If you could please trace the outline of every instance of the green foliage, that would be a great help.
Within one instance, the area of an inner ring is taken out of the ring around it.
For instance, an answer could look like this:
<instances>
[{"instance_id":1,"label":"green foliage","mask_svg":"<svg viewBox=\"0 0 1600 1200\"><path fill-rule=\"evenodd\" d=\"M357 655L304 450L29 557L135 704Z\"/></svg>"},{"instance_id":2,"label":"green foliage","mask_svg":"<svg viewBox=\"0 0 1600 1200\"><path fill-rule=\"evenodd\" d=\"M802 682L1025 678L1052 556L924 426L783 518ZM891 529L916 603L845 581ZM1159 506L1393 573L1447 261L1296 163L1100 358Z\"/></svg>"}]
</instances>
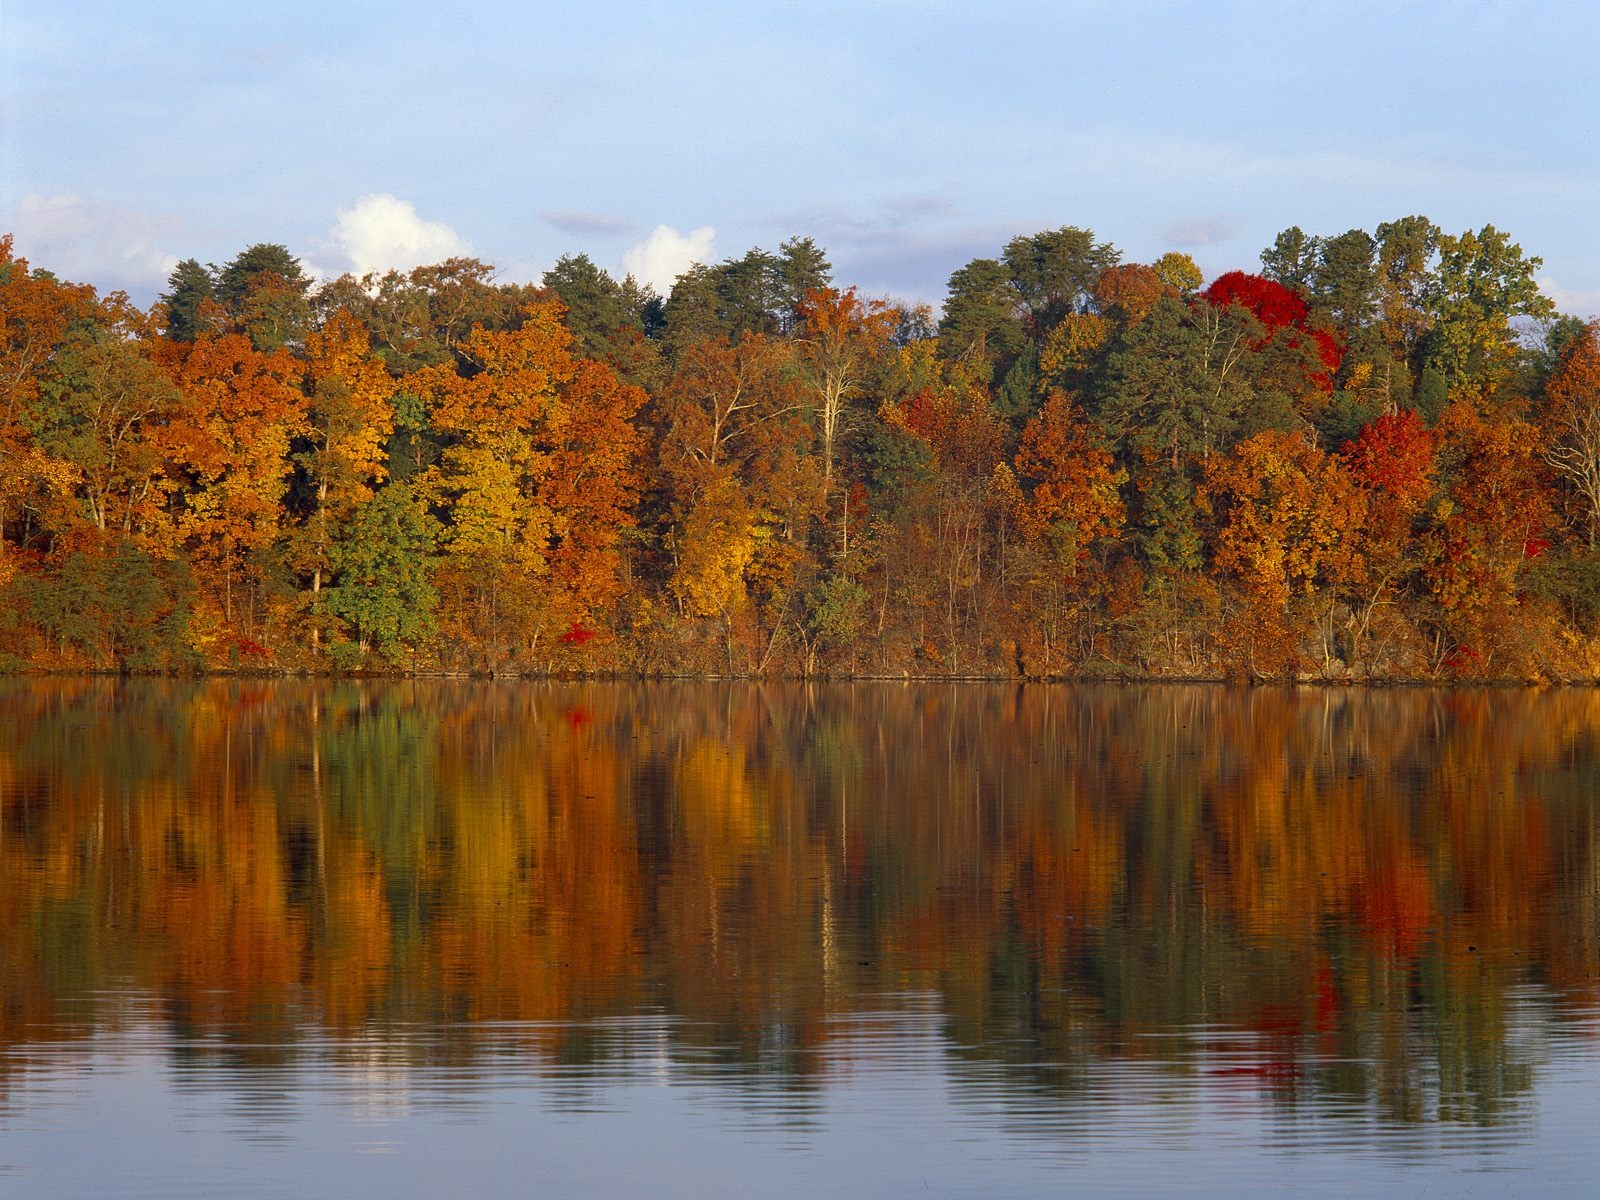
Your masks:
<instances>
[{"instance_id":1,"label":"green foliage","mask_svg":"<svg viewBox=\"0 0 1600 1200\"><path fill-rule=\"evenodd\" d=\"M821 579L805 598L809 626L817 637L834 646L850 647L860 635L865 623L868 594L858 582L844 575L833 574Z\"/></svg>"},{"instance_id":2,"label":"green foliage","mask_svg":"<svg viewBox=\"0 0 1600 1200\"><path fill-rule=\"evenodd\" d=\"M1543 260L1524 256L1522 248L1490 224L1479 232L1439 238L1439 266L1424 293L1434 323L1427 340L1427 361L1452 387L1473 380L1497 380L1513 368L1520 350L1512 322L1515 317L1546 318L1555 315L1554 303L1540 293L1535 276Z\"/></svg>"},{"instance_id":3,"label":"green foliage","mask_svg":"<svg viewBox=\"0 0 1600 1200\"><path fill-rule=\"evenodd\" d=\"M781 279L781 300L780 325L784 332L792 332L795 312L808 292L829 287L832 282L832 267L823 249L808 237L794 237L782 243L778 257L778 272Z\"/></svg>"},{"instance_id":4,"label":"green foliage","mask_svg":"<svg viewBox=\"0 0 1600 1200\"><path fill-rule=\"evenodd\" d=\"M635 289L631 295L606 272L596 266L588 255L564 256L543 276L543 285L555 292L567 309L565 321L583 355L616 366L626 347L644 335L644 321L641 306L653 294Z\"/></svg>"},{"instance_id":5,"label":"green foliage","mask_svg":"<svg viewBox=\"0 0 1600 1200\"><path fill-rule=\"evenodd\" d=\"M1412 406L1430 426L1437 422L1448 402L1448 385L1442 372L1432 365L1424 368L1415 391Z\"/></svg>"},{"instance_id":6,"label":"green foliage","mask_svg":"<svg viewBox=\"0 0 1600 1200\"><path fill-rule=\"evenodd\" d=\"M1092 289L1101 272L1119 263L1121 254L1108 243L1095 242L1093 233L1073 225L1014 239L1006 245L1002 257L1011 286L1034 337L1039 338L1069 313L1083 310L1091 304Z\"/></svg>"},{"instance_id":7,"label":"green foliage","mask_svg":"<svg viewBox=\"0 0 1600 1200\"><path fill-rule=\"evenodd\" d=\"M1272 246L1261 253L1262 274L1267 278L1294 289L1304 295L1311 294L1321 247L1321 239L1309 236L1297 226L1292 226L1277 235Z\"/></svg>"},{"instance_id":8,"label":"green foliage","mask_svg":"<svg viewBox=\"0 0 1600 1200\"><path fill-rule=\"evenodd\" d=\"M975 259L951 275L939 331L941 353L947 358L958 359L976 355L1008 365L1026 344L1027 335L1015 309L1015 296L1007 269L996 259Z\"/></svg>"},{"instance_id":9,"label":"green foliage","mask_svg":"<svg viewBox=\"0 0 1600 1200\"><path fill-rule=\"evenodd\" d=\"M1013 428L1019 428L1038 407L1040 379L1037 357L1030 352L1019 357L1005 374L995 394L995 409Z\"/></svg>"},{"instance_id":10,"label":"green foliage","mask_svg":"<svg viewBox=\"0 0 1600 1200\"><path fill-rule=\"evenodd\" d=\"M886 507L893 507L911 493L915 484L924 479L932 461L932 453L927 444L898 428L876 420L861 430L856 440L856 455L863 468L867 486Z\"/></svg>"},{"instance_id":11,"label":"green foliage","mask_svg":"<svg viewBox=\"0 0 1600 1200\"><path fill-rule=\"evenodd\" d=\"M1251 315L1235 305L1221 311L1199 309L1174 298L1162 298L1110 357L1097 415L1116 443L1150 455L1166 457L1177 467L1225 444L1235 431L1247 391L1240 363L1247 347L1261 338L1263 331Z\"/></svg>"},{"instance_id":12,"label":"green foliage","mask_svg":"<svg viewBox=\"0 0 1600 1200\"><path fill-rule=\"evenodd\" d=\"M52 574L21 574L10 584L10 605L20 624L42 636L57 659L93 668L140 672L195 669L201 664L186 640L190 584L183 566L155 559L126 540L117 540L108 546L69 554Z\"/></svg>"},{"instance_id":13,"label":"green foliage","mask_svg":"<svg viewBox=\"0 0 1600 1200\"><path fill-rule=\"evenodd\" d=\"M408 650L431 635L438 594L430 579L434 551L440 537L440 527L407 485L391 484L358 510L333 550L335 581L322 597L327 611L343 620L355 634L359 648L374 647L390 662L400 662Z\"/></svg>"},{"instance_id":14,"label":"green foliage","mask_svg":"<svg viewBox=\"0 0 1600 1200\"><path fill-rule=\"evenodd\" d=\"M1522 577L1528 596L1555 602L1577 627L1589 633L1600 631L1600 553L1575 549L1570 552L1546 554L1527 566Z\"/></svg>"},{"instance_id":15,"label":"green foliage","mask_svg":"<svg viewBox=\"0 0 1600 1200\"><path fill-rule=\"evenodd\" d=\"M1340 329L1352 330L1366 327L1377 315L1380 304L1377 242L1363 230L1355 229L1321 242L1310 290L1313 310L1331 320Z\"/></svg>"},{"instance_id":16,"label":"green foliage","mask_svg":"<svg viewBox=\"0 0 1600 1200\"><path fill-rule=\"evenodd\" d=\"M1382 406L1366 395L1343 391L1334 394L1329 403L1317 419L1316 429L1323 442L1331 449L1336 449L1359 435L1362 429L1383 414Z\"/></svg>"},{"instance_id":17,"label":"green foliage","mask_svg":"<svg viewBox=\"0 0 1600 1200\"><path fill-rule=\"evenodd\" d=\"M694 342L722 337L735 340L747 333L786 334L795 330L796 310L808 291L829 286L832 269L822 249L811 238L791 238L783 243L778 255L756 248L737 259L731 258L717 265L696 264L678 278L663 309L663 337L675 354Z\"/></svg>"},{"instance_id":18,"label":"green foliage","mask_svg":"<svg viewBox=\"0 0 1600 1200\"><path fill-rule=\"evenodd\" d=\"M203 314L203 307L216 299L216 280L212 271L202 266L196 259L190 258L180 262L169 275L168 290L160 298L166 308L167 320L166 332L168 337L177 342L192 342L203 332L209 331L210 327Z\"/></svg>"},{"instance_id":19,"label":"green foliage","mask_svg":"<svg viewBox=\"0 0 1600 1200\"><path fill-rule=\"evenodd\" d=\"M1158 571L1197 570L1202 564L1202 538L1196 525L1195 484L1192 472L1161 461L1145 463L1135 477L1136 489L1130 524L1134 530L1135 544L1144 562Z\"/></svg>"},{"instance_id":20,"label":"green foliage","mask_svg":"<svg viewBox=\"0 0 1600 1200\"><path fill-rule=\"evenodd\" d=\"M1010 240L999 259L977 258L952 274L939 332L943 356L956 360L978 355L995 365L995 378L1003 378L1031 341L1036 348L1065 316L1093 308L1093 286L1103 271L1119 263L1120 253L1108 243L1098 243L1090 231L1071 226Z\"/></svg>"},{"instance_id":21,"label":"green foliage","mask_svg":"<svg viewBox=\"0 0 1600 1200\"><path fill-rule=\"evenodd\" d=\"M215 273L215 295L236 326L248 335L257 350L268 351L300 345L310 327L311 311L308 295L311 284L300 263L283 245L262 243L247 248Z\"/></svg>"},{"instance_id":22,"label":"green foliage","mask_svg":"<svg viewBox=\"0 0 1600 1200\"><path fill-rule=\"evenodd\" d=\"M395 426L387 447L387 466L390 478L398 483L409 483L440 459L441 448L438 437L432 429L428 403L424 397L412 391L399 391L393 398Z\"/></svg>"}]
</instances>

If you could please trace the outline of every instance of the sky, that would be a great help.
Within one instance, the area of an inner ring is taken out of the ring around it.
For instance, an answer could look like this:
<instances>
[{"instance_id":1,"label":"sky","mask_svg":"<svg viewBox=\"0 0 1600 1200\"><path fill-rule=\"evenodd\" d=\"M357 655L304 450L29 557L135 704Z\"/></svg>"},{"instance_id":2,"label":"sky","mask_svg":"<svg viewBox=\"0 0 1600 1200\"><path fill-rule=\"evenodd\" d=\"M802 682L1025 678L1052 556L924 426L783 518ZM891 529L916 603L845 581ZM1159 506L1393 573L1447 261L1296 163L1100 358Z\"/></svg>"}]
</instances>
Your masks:
<instances>
[{"instance_id":1,"label":"sky","mask_svg":"<svg viewBox=\"0 0 1600 1200\"><path fill-rule=\"evenodd\" d=\"M776 2L293 0L0 0L0 227L34 265L150 302L179 258L222 263L255 242L283 242L320 275L415 265L465 253L496 265L506 280L534 280L566 252L665 289L683 268L810 235L829 252L837 282L903 301L941 302L950 272L1020 235L1072 224L1091 229L1134 262L1184 250L1209 274L1250 268L1283 227L1329 235L1419 212L1452 233L1493 223L1542 260L1541 283L1565 312L1600 315L1600 4L1466 0L1313 3L879 0Z\"/></svg>"}]
</instances>

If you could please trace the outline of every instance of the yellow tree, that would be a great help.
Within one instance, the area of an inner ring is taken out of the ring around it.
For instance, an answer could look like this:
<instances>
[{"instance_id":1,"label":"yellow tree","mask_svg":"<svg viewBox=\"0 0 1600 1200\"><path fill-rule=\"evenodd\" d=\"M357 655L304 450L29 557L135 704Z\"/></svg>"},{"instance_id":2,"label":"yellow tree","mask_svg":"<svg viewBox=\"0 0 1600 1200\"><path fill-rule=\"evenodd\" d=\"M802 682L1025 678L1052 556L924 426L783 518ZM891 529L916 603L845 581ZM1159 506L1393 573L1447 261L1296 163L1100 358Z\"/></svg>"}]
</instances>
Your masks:
<instances>
[{"instance_id":1,"label":"yellow tree","mask_svg":"<svg viewBox=\"0 0 1600 1200\"><path fill-rule=\"evenodd\" d=\"M687 345L656 400L655 417L660 431L657 474L670 523L666 540L672 551L670 590L684 612L703 617L721 617L731 653L735 624L744 627L757 658L767 657L793 594L809 522L822 511L822 473L807 420L806 386L796 375L793 349L783 341L749 333L735 342L717 336Z\"/></svg>"},{"instance_id":2,"label":"yellow tree","mask_svg":"<svg viewBox=\"0 0 1600 1200\"><path fill-rule=\"evenodd\" d=\"M505 333L476 329L457 348L469 374L448 366L431 367L414 376L415 390L431 402L433 427L448 443L425 483L448 518L441 578L444 630L484 649L490 664L529 656L563 628L602 608L622 590L620 544L638 486L634 468L640 442L630 420L644 393L620 382L606 367L574 358L559 303L529 305L522 328Z\"/></svg>"},{"instance_id":3,"label":"yellow tree","mask_svg":"<svg viewBox=\"0 0 1600 1200\"><path fill-rule=\"evenodd\" d=\"M1244 441L1230 455L1213 455L1207 462L1199 503L1217 519L1213 565L1241 583L1245 603L1232 631L1237 663L1254 675L1271 675L1295 668L1300 644L1314 619L1319 627L1323 668L1331 670L1333 657L1332 617L1338 588L1362 571L1360 548L1367 497L1340 460L1327 455L1298 433L1267 431Z\"/></svg>"}]
</instances>

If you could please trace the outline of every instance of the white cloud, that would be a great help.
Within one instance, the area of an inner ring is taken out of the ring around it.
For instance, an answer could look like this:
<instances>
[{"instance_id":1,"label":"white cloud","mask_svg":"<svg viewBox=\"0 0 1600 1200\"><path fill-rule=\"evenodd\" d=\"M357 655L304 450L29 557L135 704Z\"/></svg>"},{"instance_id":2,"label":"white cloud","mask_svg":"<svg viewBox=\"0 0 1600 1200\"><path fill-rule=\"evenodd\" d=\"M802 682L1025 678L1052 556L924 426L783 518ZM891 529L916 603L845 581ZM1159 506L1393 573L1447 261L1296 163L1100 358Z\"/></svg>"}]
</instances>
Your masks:
<instances>
[{"instance_id":1,"label":"white cloud","mask_svg":"<svg viewBox=\"0 0 1600 1200\"><path fill-rule=\"evenodd\" d=\"M470 244L447 225L422 219L411 203L386 193L364 195L348 208L338 210L338 221L327 239L336 253L347 261L341 266L358 276L371 272L408 269L421 265L430 265L451 257L471 255Z\"/></svg>"},{"instance_id":2,"label":"white cloud","mask_svg":"<svg viewBox=\"0 0 1600 1200\"><path fill-rule=\"evenodd\" d=\"M46 195L30 192L4 218L4 227L14 233L15 251L37 269L49 270L64 280L89 283L104 291L124 289L143 299L164 285L179 259L163 245L178 239L182 223L176 218L95 202L73 194Z\"/></svg>"},{"instance_id":3,"label":"white cloud","mask_svg":"<svg viewBox=\"0 0 1600 1200\"><path fill-rule=\"evenodd\" d=\"M705 226L685 235L666 225L660 225L642 242L629 249L623 256L624 269L641 283L649 285L664 296L669 293L675 279L696 263L708 263L714 256L715 229Z\"/></svg>"}]
</instances>

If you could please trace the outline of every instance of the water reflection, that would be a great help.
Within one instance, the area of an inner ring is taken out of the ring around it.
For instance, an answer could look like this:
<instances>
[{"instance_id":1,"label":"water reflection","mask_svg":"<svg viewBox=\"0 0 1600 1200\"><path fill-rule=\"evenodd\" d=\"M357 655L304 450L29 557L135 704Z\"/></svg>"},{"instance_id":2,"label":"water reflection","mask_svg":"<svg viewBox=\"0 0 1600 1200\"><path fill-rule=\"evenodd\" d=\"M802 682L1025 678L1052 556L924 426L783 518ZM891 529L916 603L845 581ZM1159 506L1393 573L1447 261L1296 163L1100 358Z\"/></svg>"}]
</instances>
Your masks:
<instances>
[{"instance_id":1,"label":"water reflection","mask_svg":"<svg viewBox=\"0 0 1600 1200\"><path fill-rule=\"evenodd\" d=\"M685 1086L735 1128L774 1131L806 1148L844 1111L867 1133L937 1091L940 1129L1005 1135L1007 1156L1075 1157L1248 1126L1253 1146L1373 1151L1399 1162L1486 1151L1532 1138L1540 1084L1593 1053L1600 960L1600 694L1275 689L241 682L45 681L0 683L0 1130L25 1126L42 1104L28 1087L88 1063L156 1059L177 1097L226 1098L231 1135L272 1141L304 1119L307 1096L339 1107L373 1155L396 1149L384 1131L426 1112L465 1119L498 1088L529 1087L557 1115L621 1113L651 1084Z\"/></svg>"}]
</instances>

